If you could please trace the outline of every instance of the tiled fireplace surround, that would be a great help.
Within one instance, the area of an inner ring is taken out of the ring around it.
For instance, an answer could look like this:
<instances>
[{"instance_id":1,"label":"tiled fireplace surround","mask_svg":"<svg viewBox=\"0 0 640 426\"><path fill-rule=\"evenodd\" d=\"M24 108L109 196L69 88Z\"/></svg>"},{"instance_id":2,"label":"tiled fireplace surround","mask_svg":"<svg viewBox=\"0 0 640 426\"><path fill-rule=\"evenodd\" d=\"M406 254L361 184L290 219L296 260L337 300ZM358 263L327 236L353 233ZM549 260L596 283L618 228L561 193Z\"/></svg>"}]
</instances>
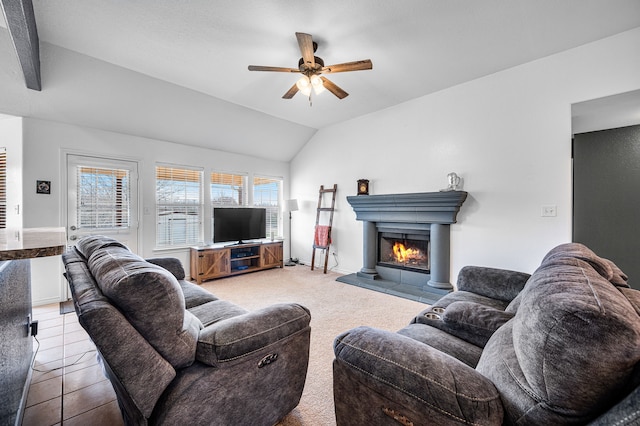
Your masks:
<instances>
[{"instance_id":1,"label":"tiled fireplace surround","mask_svg":"<svg viewBox=\"0 0 640 426\"><path fill-rule=\"evenodd\" d=\"M450 280L450 225L457 222L457 215L468 194L463 191L442 191L438 192L378 195L350 196L346 197L356 214L356 220L363 221L363 267L358 273L338 277L338 281L427 303L433 303L453 289ZM393 268L378 264L378 233L387 232L401 234L417 234L428 235L430 242L430 273L418 272L413 270Z\"/></svg>"}]
</instances>

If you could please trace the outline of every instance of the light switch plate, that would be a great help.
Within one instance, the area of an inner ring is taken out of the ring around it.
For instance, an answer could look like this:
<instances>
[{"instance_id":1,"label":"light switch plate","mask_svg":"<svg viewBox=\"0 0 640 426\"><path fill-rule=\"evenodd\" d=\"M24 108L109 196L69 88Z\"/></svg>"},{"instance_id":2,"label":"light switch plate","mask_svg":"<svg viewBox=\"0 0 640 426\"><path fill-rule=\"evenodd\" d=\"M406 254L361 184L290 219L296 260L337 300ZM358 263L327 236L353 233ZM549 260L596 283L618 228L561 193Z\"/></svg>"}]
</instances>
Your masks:
<instances>
[{"instance_id":1,"label":"light switch plate","mask_svg":"<svg viewBox=\"0 0 640 426\"><path fill-rule=\"evenodd\" d=\"M557 206L555 205L542 205L541 210L541 216L544 217L556 217L557 215Z\"/></svg>"}]
</instances>

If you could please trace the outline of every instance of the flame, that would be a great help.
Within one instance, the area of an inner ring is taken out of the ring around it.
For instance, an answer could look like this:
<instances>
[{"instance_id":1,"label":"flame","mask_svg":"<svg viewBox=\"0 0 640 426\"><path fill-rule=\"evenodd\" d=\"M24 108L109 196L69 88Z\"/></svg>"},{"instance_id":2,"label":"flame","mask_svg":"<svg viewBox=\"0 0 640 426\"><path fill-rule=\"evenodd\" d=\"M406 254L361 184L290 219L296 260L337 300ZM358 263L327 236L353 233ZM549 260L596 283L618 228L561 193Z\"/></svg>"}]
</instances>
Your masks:
<instances>
[{"instance_id":1,"label":"flame","mask_svg":"<svg viewBox=\"0 0 640 426\"><path fill-rule=\"evenodd\" d=\"M396 261L404 263L411 259L421 258L421 254L420 250L411 248L406 248L403 243L395 242L393 248L393 252L395 256Z\"/></svg>"}]
</instances>

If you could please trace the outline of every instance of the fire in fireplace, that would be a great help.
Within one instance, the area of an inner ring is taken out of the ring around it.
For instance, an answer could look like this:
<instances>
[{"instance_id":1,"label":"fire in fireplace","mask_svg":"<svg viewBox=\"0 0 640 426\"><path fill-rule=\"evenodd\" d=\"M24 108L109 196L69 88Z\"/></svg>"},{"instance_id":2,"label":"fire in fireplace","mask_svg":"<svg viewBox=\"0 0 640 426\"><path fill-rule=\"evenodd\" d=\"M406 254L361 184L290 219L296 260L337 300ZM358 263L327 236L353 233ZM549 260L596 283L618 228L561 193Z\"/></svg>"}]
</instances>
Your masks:
<instances>
[{"instance_id":1,"label":"fire in fireplace","mask_svg":"<svg viewBox=\"0 0 640 426\"><path fill-rule=\"evenodd\" d=\"M391 233L379 232L378 257L378 265L411 270L424 273L430 273L430 246L429 235L423 234L411 234Z\"/></svg>"}]
</instances>

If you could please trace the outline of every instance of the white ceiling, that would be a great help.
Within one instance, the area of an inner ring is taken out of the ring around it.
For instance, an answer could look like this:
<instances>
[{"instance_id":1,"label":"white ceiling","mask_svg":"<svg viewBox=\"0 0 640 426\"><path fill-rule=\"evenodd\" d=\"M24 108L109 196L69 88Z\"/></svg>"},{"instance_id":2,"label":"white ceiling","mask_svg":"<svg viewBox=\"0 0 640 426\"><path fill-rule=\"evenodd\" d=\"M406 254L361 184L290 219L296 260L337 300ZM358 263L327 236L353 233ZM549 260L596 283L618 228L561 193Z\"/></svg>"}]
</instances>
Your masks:
<instances>
[{"instance_id":1,"label":"white ceiling","mask_svg":"<svg viewBox=\"0 0 640 426\"><path fill-rule=\"evenodd\" d=\"M316 129L376 111L474 79L640 26L640 0L635 0L339 0L309 1L303 0L195 0L187 2L171 0L143 0L127 1L105 0L33 0L40 40L276 117ZM351 95L341 101L327 91L313 99L313 107L300 92L291 101L280 98L298 78L297 74L247 71L248 64L296 67L300 54L294 32L308 32L319 45L316 54L328 64L371 58L374 70L335 74L328 77Z\"/></svg>"}]
</instances>

